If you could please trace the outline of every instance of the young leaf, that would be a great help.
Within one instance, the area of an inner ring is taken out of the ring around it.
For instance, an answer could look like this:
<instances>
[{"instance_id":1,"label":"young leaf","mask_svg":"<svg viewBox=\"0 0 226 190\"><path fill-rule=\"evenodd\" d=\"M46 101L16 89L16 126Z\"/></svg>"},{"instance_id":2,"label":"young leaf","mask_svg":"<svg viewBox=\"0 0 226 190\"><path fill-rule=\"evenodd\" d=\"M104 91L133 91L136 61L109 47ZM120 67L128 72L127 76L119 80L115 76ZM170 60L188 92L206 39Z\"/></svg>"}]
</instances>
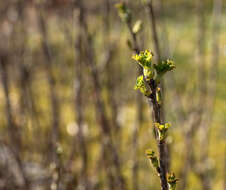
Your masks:
<instances>
[{"instance_id":1,"label":"young leaf","mask_svg":"<svg viewBox=\"0 0 226 190\"><path fill-rule=\"evenodd\" d=\"M162 75L169 71L173 70L175 67L175 65L173 61L171 60L167 60L165 61L160 62L162 63L156 64L155 63L154 67L156 70L158 75Z\"/></svg>"},{"instance_id":2,"label":"young leaf","mask_svg":"<svg viewBox=\"0 0 226 190\"><path fill-rule=\"evenodd\" d=\"M168 123L163 124L157 123L155 123L155 126L158 130L159 140L161 141L165 139L166 135L166 133L168 129L171 125Z\"/></svg>"},{"instance_id":3,"label":"young leaf","mask_svg":"<svg viewBox=\"0 0 226 190\"><path fill-rule=\"evenodd\" d=\"M140 53L133 56L131 57L135 60L144 68L148 69L152 69L152 61L153 53L151 51L147 50L143 51L140 52Z\"/></svg>"},{"instance_id":4,"label":"young leaf","mask_svg":"<svg viewBox=\"0 0 226 190\"><path fill-rule=\"evenodd\" d=\"M140 20L136 21L136 23L134 25L132 30L134 34L136 34L142 30L142 22L143 21Z\"/></svg>"},{"instance_id":5,"label":"young leaf","mask_svg":"<svg viewBox=\"0 0 226 190\"><path fill-rule=\"evenodd\" d=\"M160 167L159 166L159 163L157 157L155 156L155 152L153 150L149 149L147 150L146 151L146 155L148 159L150 159L151 162L153 167L156 168Z\"/></svg>"},{"instance_id":6,"label":"young leaf","mask_svg":"<svg viewBox=\"0 0 226 190\"><path fill-rule=\"evenodd\" d=\"M169 187L169 190L175 190L176 188L176 186L178 179L176 178L174 173L171 173L167 175L167 179Z\"/></svg>"},{"instance_id":7,"label":"young leaf","mask_svg":"<svg viewBox=\"0 0 226 190\"><path fill-rule=\"evenodd\" d=\"M145 95L145 96L149 96L151 94L150 90L149 90L146 88L144 80L143 75L141 75L137 78L136 83L134 87L135 90L139 89L141 93Z\"/></svg>"}]
</instances>

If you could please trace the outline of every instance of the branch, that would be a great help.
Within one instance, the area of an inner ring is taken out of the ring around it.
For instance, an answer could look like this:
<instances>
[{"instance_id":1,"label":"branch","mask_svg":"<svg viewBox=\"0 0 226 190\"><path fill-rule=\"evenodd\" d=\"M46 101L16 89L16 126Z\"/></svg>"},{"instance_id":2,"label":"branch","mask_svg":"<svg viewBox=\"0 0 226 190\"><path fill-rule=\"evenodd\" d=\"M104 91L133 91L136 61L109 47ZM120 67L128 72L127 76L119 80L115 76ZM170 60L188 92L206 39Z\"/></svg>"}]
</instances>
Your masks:
<instances>
[{"instance_id":1,"label":"branch","mask_svg":"<svg viewBox=\"0 0 226 190\"><path fill-rule=\"evenodd\" d=\"M154 127L156 134L156 138L158 146L159 156L159 164L153 164L157 170L159 174L161 185L162 190L166 190L170 189L171 190L175 189L176 181L174 181L175 183L172 188L171 180L172 174L169 181L166 176L167 172L167 168L166 161L167 157L165 149L165 140L167 133L167 131L170 125L168 123L164 123L162 119L161 110L161 92L159 86L160 86L160 82L162 78L165 73L174 69L175 67L174 63L170 60L164 61L158 64L154 64L152 60L153 55L151 51L147 50L136 55L132 57L138 62L138 64L142 66L144 71L142 75L138 77L136 82L135 89L139 89L148 99L151 103L153 108L153 119L155 124ZM150 155L153 156L153 154Z\"/></svg>"},{"instance_id":2,"label":"branch","mask_svg":"<svg viewBox=\"0 0 226 190\"><path fill-rule=\"evenodd\" d=\"M6 113L8 129L9 137L10 137L11 149L16 161L20 171L21 175L23 178L24 184L24 188L27 190L31 189L30 188L30 183L25 173L24 169L22 165L22 161L20 155L20 149L21 141L18 129L18 126L16 126L15 122L13 119L12 111L11 102L9 95L9 83L8 70L7 68L9 63L8 60L8 56L6 55L1 55L0 60L0 69L2 80L3 89L6 102Z\"/></svg>"},{"instance_id":3,"label":"branch","mask_svg":"<svg viewBox=\"0 0 226 190\"><path fill-rule=\"evenodd\" d=\"M41 33L43 38L42 41L42 48L44 55L46 59L45 63L45 67L48 84L50 96L51 106L52 115L51 142L51 160L55 165L53 173L57 174L57 177L53 177L52 179L52 183L59 189L59 185L61 176L61 163L60 152L59 141L60 113L60 108L56 87L56 81L53 74L53 63L54 59L48 42L48 34L47 27L46 25L44 16L45 16L43 11L44 5L37 5L38 17L38 21Z\"/></svg>"},{"instance_id":4,"label":"branch","mask_svg":"<svg viewBox=\"0 0 226 190\"><path fill-rule=\"evenodd\" d=\"M111 164L115 167L117 175L117 179L119 184L119 188L123 190L126 189L126 186L124 178L122 174L121 164L117 150L113 142L111 131L111 128L107 118L104 103L102 98L101 97L101 87L98 72L94 53L92 35L89 34L85 16L85 11L82 0L77 0L76 2L79 10L80 12L79 19L80 17L80 26L82 30L84 47L85 47L85 52L84 60L88 65L90 69L93 86L94 86L95 94L96 116L99 122L102 131L103 137L103 147L108 153L108 154L112 156L111 159Z\"/></svg>"}]
</instances>

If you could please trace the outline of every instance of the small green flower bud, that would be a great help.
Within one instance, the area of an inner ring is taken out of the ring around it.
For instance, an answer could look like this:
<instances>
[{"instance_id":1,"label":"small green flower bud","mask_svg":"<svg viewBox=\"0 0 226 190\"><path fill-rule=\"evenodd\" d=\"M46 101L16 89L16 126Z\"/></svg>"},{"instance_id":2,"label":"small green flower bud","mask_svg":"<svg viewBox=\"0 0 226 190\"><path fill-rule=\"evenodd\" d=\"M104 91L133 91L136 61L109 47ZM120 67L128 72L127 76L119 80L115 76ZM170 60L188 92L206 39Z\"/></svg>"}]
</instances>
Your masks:
<instances>
[{"instance_id":1,"label":"small green flower bud","mask_svg":"<svg viewBox=\"0 0 226 190\"><path fill-rule=\"evenodd\" d=\"M149 96L151 93L152 92L148 89L147 88L145 85L144 79L142 74L141 76L138 77L136 81L136 83L134 87L135 90L139 89L141 93L145 95L145 96Z\"/></svg>"},{"instance_id":2,"label":"small green flower bud","mask_svg":"<svg viewBox=\"0 0 226 190\"><path fill-rule=\"evenodd\" d=\"M136 23L134 25L132 30L134 34L136 34L142 30L142 24L143 24L141 20L140 20L136 21Z\"/></svg>"},{"instance_id":3,"label":"small green flower bud","mask_svg":"<svg viewBox=\"0 0 226 190\"><path fill-rule=\"evenodd\" d=\"M161 90L162 89L158 88L156 90L156 97L157 103L161 105L162 101L161 92Z\"/></svg>"},{"instance_id":4,"label":"small green flower bud","mask_svg":"<svg viewBox=\"0 0 226 190\"><path fill-rule=\"evenodd\" d=\"M143 68L143 73L145 77L146 80L149 81L154 77L155 73L153 69L145 68Z\"/></svg>"},{"instance_id":5,"label":"small green flower bud","mask_svg":"<svg viewBox=\"0 0 226 190\"><path fill-rule=\"evenodd\" d=\"M146 155L148 159L150 159L151 162L153 167L156 168L160 167L159 166L159 163L157 157L155 156L155 152L153 150L149 149L147 150L146 151Z\"/></svg>"},{"instance_id":6,"label":"small green flower bud","mask_svg":"<svg viewBox=\"0 0 226 190\"><path fill-rule=\"evenodd\" d=\"M169 187L169 190L175 190L176 188L177 181L180 179L176 179L176 178L174 173L171 173L167 175L167 179Z\"/></svg>"},{"instance_id":7,"label":"small green flower bud","mask_svg":"<svg viewBox=\"0 0 226 190\"><path fill-rule=\"evenodd\" d=\"M159 123L155 123L155 126L158 130L159 139L160 141L165 139L168 128L171 126L169 123L161 124Z\"/></svg>"},{"instance_id":8,"label":"small green flower bud","mask_svg":"<svg viewBox=\"0 0 226 190\"><path fill-rule=\"evenodd\" d=\"M169 71L173 70L175 67L175 65L173 61L171 60L165 60L167 61L163 61L158 64L155 64L154 67L156 70L158 75L162 76L164 74Z\"/></svg>"},{"instance_id":9,"label":"small green flower bud","mask_svg":"<svg viewBox=\"0 0 226 190\"><path fill-rule=\"evenodd\" d=\"M128 39L127 42L128 47L129 47L132 51L133 47L131 40Z\"/></svg>"},{"instance_id":10,"label":"small green flower bud","mask_svg":"<svg viewBox=\"0 0 226 190\"><path fill-rule=\"evenodd\" d=\"M152 61L153 53L151 51L147 50L143 51L140 52L140 53L133 56L131 57L139 63L137 64L140 64L143 68L152 70L153 69L152 66Z\"/></svg>"}]
</instances>

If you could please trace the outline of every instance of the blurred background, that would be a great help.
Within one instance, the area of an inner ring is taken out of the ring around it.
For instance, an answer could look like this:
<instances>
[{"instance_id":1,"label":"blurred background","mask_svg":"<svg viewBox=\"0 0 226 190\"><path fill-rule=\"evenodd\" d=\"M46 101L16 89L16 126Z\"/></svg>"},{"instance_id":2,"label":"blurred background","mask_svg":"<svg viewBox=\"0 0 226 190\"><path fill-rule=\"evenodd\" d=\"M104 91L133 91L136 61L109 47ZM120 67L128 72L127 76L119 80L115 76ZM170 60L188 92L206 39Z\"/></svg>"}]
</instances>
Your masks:
<instances>
[{"instance_id":1,"label":"blurred background","mask_svg":"<svg viewBox=\"0 0 226 190\"><path fill-rule=\"evenodd\" d=\"M139 69L131 57L136 52L147 49L153 50L156 62L170 58L175 61L176 69L166 75L164 82L164 116L166 121L172 124L167 138L168 156L168 170L174 172L179 179L177 190L226 190L226 87L226 2L222 0L199 0L195 1L177 0L166 1L160 0L145 1L137 0L124 1L128 9L127 18L119 15L116 6L117 0L1 0L0 5L0 148L0 190L28 190L119 190L160 189L159 179L145 155L145 150L149 148L158 150L153 133L152 110L145 97L133 89Z\"/></svg>"}]
</instances>

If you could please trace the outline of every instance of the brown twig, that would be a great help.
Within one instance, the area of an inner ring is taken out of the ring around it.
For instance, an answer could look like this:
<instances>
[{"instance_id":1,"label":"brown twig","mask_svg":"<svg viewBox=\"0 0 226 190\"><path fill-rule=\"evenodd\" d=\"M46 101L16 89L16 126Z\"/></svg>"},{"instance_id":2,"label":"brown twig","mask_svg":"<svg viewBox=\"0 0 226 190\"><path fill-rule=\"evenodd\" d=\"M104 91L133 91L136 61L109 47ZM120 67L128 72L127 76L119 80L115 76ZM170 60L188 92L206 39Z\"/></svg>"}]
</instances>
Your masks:
<instances>
[{"instance_id":1,"label":"brown twig","mask_svg":"<svg viewBox=\"0 0 226 190\"><path fill-rule=\"evenodd\" d=\"M165 139L161 140L157 138L159 154L159 163L160 161L159 169L159 173L161 184L161 189L164 190L168 190L168 185L166 176L167 172L167 168L165 160L166 160L167 154L166 156L165 145ZM151 89L152 94L148 97L150 102L152 102L153 107L154 121L154 122L162 124L161 111L161 106L158 102L156 97L157 85L155 81L154 80L150 80L149 85ZM159 129L155 129L156 132Z\"/></svg>"},{"instance_id":2,"label":"brown twig","mask_svg":"<svg viewBox=\"0 0 226 190\"><path fill-rule=\"evenodd\" d=\"M84 52L85 54L84 58L90 69L91 73L92 82L94 87L95 93L95 94L96 116L99 122L102 131L103 137L102 135L103 143L103 148L107 150L108 154L111 155L111 164L115 167L117 175L118 184L120 189L126 189L126 186L124 178L122 174L121 167L121 162L116 148L113 142L110 125L109 124L106 114L104 103L101 97L101 89L99 77L94 54L92 36L89 34L84 12L85 12L85 9L83 5L83 1L81 0L77 0L76 4L80 12L80 26L82 30L83 38L83 44L85 48Z\"/></svg>"},{"instance_id":3,"label":"brown twig","mask_svg":"<svg viewBox=\"0 0 226 190\"><path fill-rule=\"evenodd\" d=\"M137 114L136 116L136 120L133 133L132 135L133 153L134 162L133 165L132 172L133 190L138 190L139 188L139 159L137 155L138 150L139 132L138 134L139 129L142 125L143 121L143 110L144 106L143 101L143 97L141 93L137 93L136 96L136 110ZM136 53L138 54L141 50L137 40L137 34L133 32L132 22L132 18L128 20L127 21L126 23L128 28L132 39L132 46L134 53ZM138 64L137 72L137 76L142 75L143 73L143 68L139 65Z\"/></svg>"},{"instance_id":4,"label":"brown twig","mask_svg":"<svg viewBox=\"0 0 226 190\"><path fill-rule=\"evenodd\" d=\"M9 95L9 83L8 68L7 68L9 63L8 62L8 56L6 55L1 55L0 60L0 70L2 79L2 83L4 92L4 94L6 101L6 113L8 129L10 140L11 145L12 149L11 149L17 163L20 170L21 175L23 178L24 184L24 188L27 190L31 189L30 188L30 184L29 180L26 175L21 158L20 154L20 149L21 141L19 133L18 126L17 127L13 118L12 111L11 103Z\"/></svg>"},{"instance_id":5,"label":"brown twig","mask_svg":"<svg viewBox=\"0 0 226 190\"><path fill-rule=\"evenodd\" d=\"M60 172L60 159L59 155L57 151L59 144L59 136L60 132L59 128L60 124L60 108L56 87L56 81L53 74L53 58L51 50L49 46L47 33L48 33L43 13L43 7L39 6L37 7L38 15L38 21L41 33L43 38L42 41L42 49L46 59L45 66L46 73L49 89L51 105L52 117L51 139L51 161L55 164L55 168L53 172L57 174L57 177L53 178L53 182L56 186L58 190L59 189L60 177L61 177Z\"/></svg>"}]
</instances>

